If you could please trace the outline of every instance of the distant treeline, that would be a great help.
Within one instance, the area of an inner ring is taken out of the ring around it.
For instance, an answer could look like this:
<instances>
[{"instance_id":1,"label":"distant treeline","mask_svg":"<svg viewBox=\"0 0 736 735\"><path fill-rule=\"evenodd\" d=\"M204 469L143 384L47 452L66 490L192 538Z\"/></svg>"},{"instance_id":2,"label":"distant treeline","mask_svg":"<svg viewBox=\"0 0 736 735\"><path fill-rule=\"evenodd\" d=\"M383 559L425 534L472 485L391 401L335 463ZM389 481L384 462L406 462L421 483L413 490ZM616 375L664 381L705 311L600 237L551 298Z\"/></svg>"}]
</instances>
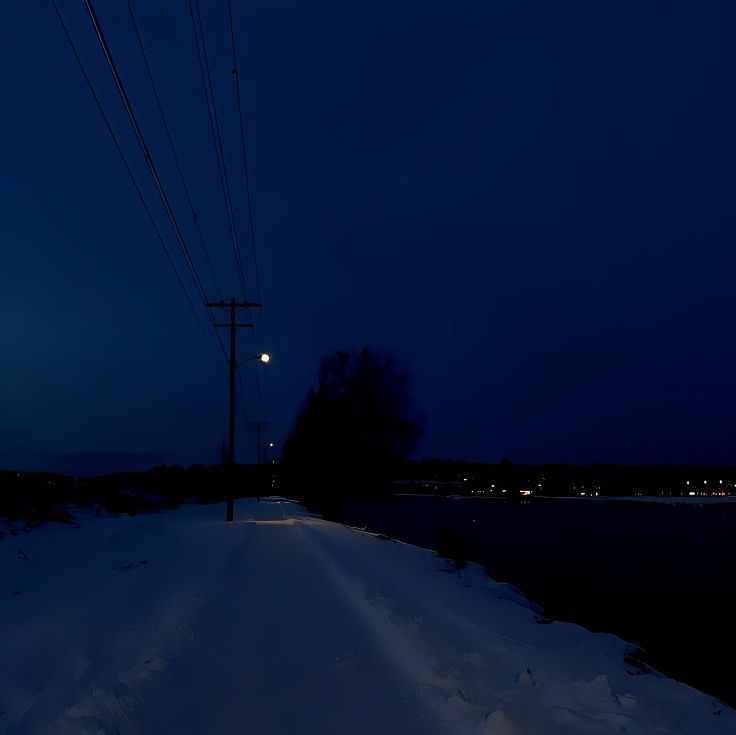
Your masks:
<instances>
[{"instance_id":1,"label":"distant treeline","mask_svg":"<svg viewBox=\"0 0 736 735\"><path fill-rule=\"evenodd\" d=\"M582 466L558 463L539 465L520 465L505 459L495 464L447 460L433 460L418 462L405 462L395 468L394 479L405 486L407 491L426 491L469 494L474 493L490 494L503 493L516 495L529 493L542 496L592 495L674 495L736 493L736 466L630 465L604 464Z\"/></svg>"},{"instance_id":2,"label":"distant treeline","mask_svg":"<svg viewBox=\"0 0 736 735\"><path fill-rule=\"evenodd\" d=\"M343 501L358 492L362 497L381 496L398 492L449 495L492 495L509 499L538 496L603 495L616 496L645 495L736 494L736 467L659 465L631 466L610 464L581 466L564 464L518 465L506 459L497 464L442 460L396 462L388 469L386 480L376 481L371 470L357 464L347 469L342 461L326 469L330 498ZM99 513L134 513L174 508L185 502L223 502L230 491L234 497L263 496L280 492L279 488L295 499L314 503L322 498L323 487L318 474L311 473L302 479L294 469L278 464L267 465L201 466L158 466L148 471L119 473L90 478L74 478L58 474L0 471L0 518L31 527L48 521L73 522L74 505ZM371 477L370 489L366 486L365 477ZM333 488L338 479L339 493Z\"/></svg>"},{"instance_id":3,"label":"distant treeline","mask_svg":"<svg viewBox=\"0 0 736 735\"><path fill-rule=\"evenodd\" d=\"M173 508L185 502L219 502L225 499L229 490L237 497L270 493L274 490L271 467L242 465L228 466L204 466L194 465L188 468L177 466L157 466L149 471L117 473L91 478L75 478L57 474L30 472L0 471L0 517L12 522L19 521L29 527L49 521L73 522L73 505L98 513L127 514Z\"/></svg>"}]
</instances>

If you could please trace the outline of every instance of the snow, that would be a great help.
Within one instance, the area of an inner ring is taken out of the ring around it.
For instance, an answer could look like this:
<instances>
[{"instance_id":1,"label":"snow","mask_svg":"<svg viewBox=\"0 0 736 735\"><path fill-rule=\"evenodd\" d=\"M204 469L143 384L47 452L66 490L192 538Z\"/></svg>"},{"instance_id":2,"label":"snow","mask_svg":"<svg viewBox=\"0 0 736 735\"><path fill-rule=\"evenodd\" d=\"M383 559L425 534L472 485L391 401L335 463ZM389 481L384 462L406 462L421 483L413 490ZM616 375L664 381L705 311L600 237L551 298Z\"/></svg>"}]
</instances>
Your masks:
<instances>
[{"instance_id":1,"label":"snow","mask_svg":"<svg viewBox=\"0 0 736 735\"><path fill-rule=\"evenodd\" d=\"M0 731L12 733L300 733L524 735L635 733L735 733L736 713L705 694L658 675L641 673L622 662L628 646L622 640L564 623L542 624L530 605L510 587L493 582L474 564L458 574L428 551L314 518L292 502L238 501L235 524L225 524L223 506L189 506L175 512L133 517L83 518L81 528L44 528L0 542Z\"/></svg>"}]
</instances>

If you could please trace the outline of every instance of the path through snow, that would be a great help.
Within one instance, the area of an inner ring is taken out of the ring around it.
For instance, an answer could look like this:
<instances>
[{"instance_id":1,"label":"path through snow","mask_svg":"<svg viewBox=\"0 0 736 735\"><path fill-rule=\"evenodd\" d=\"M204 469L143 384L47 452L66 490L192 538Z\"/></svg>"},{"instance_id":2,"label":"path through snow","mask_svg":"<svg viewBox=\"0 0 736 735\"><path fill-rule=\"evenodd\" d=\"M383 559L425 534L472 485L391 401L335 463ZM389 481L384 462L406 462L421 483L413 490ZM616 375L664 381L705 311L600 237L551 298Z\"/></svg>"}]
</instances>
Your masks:
<instances>
[{"instance_id":1,"label":"path through snow","mask_svg":"<svg viewBox=\"0 0 736 735\"><path fill-rule=\"evenodd\" d=\"M129 518L85 518L81 529L48 528L0 541L0 731L11 733L250 733L254 735L458 733L464 735L658 733L734 733L735 712L687 686L657 676L639 674L622 664L626 645L614 637L596 634L567 623L541 624L522 598L472 565L458 577L431 553L310 517L295 504L238 502L238 523L224 524L222 507L188 507L175 512Z\"/></svg>"}]
</instances>

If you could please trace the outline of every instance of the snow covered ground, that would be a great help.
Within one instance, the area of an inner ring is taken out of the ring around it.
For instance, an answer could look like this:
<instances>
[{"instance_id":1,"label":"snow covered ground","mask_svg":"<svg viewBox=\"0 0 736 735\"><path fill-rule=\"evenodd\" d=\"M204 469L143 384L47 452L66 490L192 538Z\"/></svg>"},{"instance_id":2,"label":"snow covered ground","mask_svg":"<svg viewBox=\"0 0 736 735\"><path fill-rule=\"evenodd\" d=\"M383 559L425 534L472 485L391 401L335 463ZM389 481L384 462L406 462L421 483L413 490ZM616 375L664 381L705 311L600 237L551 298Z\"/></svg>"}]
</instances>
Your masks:
<instances>
[{"instance_id":1,"label":"snow covered ground","mask_svg":"<svg viewBox=\"0 0 736 735\"><path fill-rule=\"evenodd\" d=\"M237 502L235 524L225 524L223 506L187 507L175 512L129 518L82 518L82 528L44 528L0 542L0 731L14 733L247 733L255 735L460 733L470 735L513 735L688 733L736 733L736 712L683 684L624 665L625 642L566 623L543 624L520 596L472 565L458 574L429 552L314 518L292 503Z\"/></svg>"}]
</instances>

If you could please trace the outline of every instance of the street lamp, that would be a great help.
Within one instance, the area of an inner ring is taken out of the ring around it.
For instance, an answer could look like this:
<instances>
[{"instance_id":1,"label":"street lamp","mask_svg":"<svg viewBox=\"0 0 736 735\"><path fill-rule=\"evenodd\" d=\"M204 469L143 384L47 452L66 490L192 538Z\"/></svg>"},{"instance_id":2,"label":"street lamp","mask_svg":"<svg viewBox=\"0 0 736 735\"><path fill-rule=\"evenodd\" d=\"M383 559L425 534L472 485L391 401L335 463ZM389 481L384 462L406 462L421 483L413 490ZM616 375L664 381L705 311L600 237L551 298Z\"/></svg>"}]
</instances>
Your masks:
<instances>
[{"instance_id":1,"label":"street lamp","mask_svg":"<svg viewBox=\"0 0 736 735\"><path fill-rule=\"evenodd\" d=\"M238 367L243 365L248 362L253 361L259 361L260 363L267 364L270 362L271 358L270 354L266 353L260 353L238 362Z\"/></svg>"}]
</instances>

